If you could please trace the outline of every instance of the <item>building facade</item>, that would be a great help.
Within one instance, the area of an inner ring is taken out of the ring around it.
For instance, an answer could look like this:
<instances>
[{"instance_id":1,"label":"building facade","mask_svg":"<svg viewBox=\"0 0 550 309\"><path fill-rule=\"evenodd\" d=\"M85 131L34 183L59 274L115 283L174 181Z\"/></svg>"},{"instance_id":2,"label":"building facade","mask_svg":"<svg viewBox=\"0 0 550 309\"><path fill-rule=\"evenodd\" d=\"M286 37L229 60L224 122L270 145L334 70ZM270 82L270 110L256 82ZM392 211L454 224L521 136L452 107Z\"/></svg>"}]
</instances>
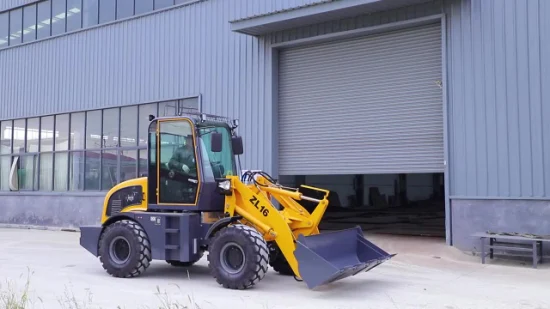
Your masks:
<instances>
[{"instance_id":1,"label":"building facade","mask_svg":"<svg viewBox=\"0 0 550 309\"><path fill-rule=\"evenodd\" d=\"M105 190L146 170L147 114L169 115L180 105L239 119L246 150L241 163L248 169L261 169L291 184L306 177L332 180L336 192L351 196L369 186L370 177L347 177L347 175L378 175L375 181L395 199L405 187L441 196L446 243L468 251L478 246L469 234L489 230L550 234L550 123L550 54L550 22L543 17L550 14L550 2L542 0L284 0L112 0L9 0L0 2L0 123L1 127L0 180L0 223L73 227L98 222ZM375 190L357 198L375 201ZM404 186L393 187L397 180L406 179Z\"/></svg>"}]
</instances>

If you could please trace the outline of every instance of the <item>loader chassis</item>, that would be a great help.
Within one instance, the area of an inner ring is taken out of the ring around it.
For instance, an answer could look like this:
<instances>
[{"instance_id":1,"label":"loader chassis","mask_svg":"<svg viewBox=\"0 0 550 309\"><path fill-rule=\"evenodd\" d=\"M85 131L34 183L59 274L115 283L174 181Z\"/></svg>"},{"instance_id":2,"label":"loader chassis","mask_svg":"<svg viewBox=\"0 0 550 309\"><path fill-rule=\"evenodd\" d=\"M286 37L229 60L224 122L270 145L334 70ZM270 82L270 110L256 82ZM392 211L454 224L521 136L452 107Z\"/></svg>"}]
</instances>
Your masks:
<instances>
[{"instance_id":1,"label":"loader chassis","mask_svg":"<svg viewBox=\"0 0 550 309\"><path fill-rule=\"evenodd\" d=\"M80 245L99 259L107 273L115 277L129 278L139 276L149 267L152 260L163 260L174 266L191 266L206 254L211 274L221 286L231 289L247 289L263 279L270 265L276 272L304 280L310 289L372 269L393 256L364 239L360 227L320 234L318 226L327 207L329 190L304 186L301 187L321 193L322 198L318 199L305 196L297 189L283 187L268 174L261 172L248 172L238 177L235 157L243 152L242 140L235 134L236 122L232 126L217 116L188 113L185 117L157 118L150 116L148 155L148 176L125 181L112 188L105 197L100 226L81 226ZM301 200L315 202L318 206L310 213L296 201ZM273 199L279 202L281 210L274 206Z\"/></svg>"}]
</instances>

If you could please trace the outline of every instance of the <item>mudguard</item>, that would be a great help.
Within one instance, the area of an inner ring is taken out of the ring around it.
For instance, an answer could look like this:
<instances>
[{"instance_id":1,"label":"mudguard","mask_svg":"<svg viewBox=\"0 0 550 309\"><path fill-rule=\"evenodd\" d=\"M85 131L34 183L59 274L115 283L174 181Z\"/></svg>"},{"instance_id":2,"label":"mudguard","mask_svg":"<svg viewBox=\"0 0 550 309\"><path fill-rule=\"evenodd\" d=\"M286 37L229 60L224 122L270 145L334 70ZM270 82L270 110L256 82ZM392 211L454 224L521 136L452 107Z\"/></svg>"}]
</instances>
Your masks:
<instances>
[{"instance_id":1,"label":"mudguard","mask_svg":"<svg viewBox=\"0 0 550 309\"><path fill-rule=\"evenodd\" d=\"M364 238L362 230L359 226L354 228L308 236L299 235L294 253L297 260L300 276L310 289L320 286L355 275L361 272L366 272L392 258L396 254L389 254L371 242Z\"/></svg>"}]
</instances>

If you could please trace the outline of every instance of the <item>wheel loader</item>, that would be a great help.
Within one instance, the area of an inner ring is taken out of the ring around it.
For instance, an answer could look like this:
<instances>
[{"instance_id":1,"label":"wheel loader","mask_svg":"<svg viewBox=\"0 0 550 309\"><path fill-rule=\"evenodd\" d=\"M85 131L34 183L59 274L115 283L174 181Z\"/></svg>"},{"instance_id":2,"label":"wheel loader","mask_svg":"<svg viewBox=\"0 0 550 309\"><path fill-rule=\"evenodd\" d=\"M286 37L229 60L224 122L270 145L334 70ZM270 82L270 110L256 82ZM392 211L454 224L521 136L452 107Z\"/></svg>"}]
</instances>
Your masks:
<instances>
[{"instance_id":1,"label":"wheel loader","mask_svg":"<svg viewBox=\"0 0 550 309\"><path fill-rule=\"evenodd\" d=\"M268 174L261 171L238 172L239 155L243 154L243 141L237 134L238 120L189 111L171 116L149 116L147 174L140 177L122 182L108 191L104 200L100 225L81 227L80 245L98 258L106 272L114 277L127 278L139 276L149 267L152 260L162 260L174 266L190 267L206 254L211 274L221 286L231 289L245 289L253 286L263 279L270 265L276 272L305 282L310 289L369 270L394 257L365 239L360 226L334 232L320 233L318 226L327 208L329 191L311 186L301 186L312 192L317 192L319 197L306 196L297 188L282 186ZM301 206L300 201L314 202L318 205L311 213Z\"/></svg>"}]
</instances>

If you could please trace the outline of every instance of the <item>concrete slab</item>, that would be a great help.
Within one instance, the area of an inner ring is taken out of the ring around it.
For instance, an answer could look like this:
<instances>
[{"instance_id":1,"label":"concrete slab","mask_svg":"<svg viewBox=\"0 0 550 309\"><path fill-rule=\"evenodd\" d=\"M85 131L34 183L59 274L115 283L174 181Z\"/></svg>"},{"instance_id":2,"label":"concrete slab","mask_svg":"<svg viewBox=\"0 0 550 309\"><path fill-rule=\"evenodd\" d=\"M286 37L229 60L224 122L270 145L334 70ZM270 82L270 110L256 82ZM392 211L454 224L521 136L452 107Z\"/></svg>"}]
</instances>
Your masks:
<instances>
[{"instance_id":1,"label":"concrete slab","mask_svg":"<svg viewBox=\"0 0 550 309\"><path fill-rule=\"evenodd\" d=\"M19 290L23 289L28 267L33 272L30 283L31 298L40 299L33 308L127 308L178 308L162 306L163 296L156 296L157 287L175 301L189 305L189 297L193 297L200 308L271 308L275 309L306 308L326 309L362 308L415 308L501 308L549 308L550 300L546 295L550 270L545 264L537 270L516 263L506 266L491 264L481 265L478 258L468 256L444 245L441 240L395 237L374 236L370 239L392 253L398 253L395 259L380 266L373 271L340 281L317 291L308 290L306 286L290 277L279 276L270 269L265 279L253 289L245 291L233 291L220 288L208 273L206 258L190 269L175 268L161 261L154 263L142 277L131 279L116 279L107 275L97 260L78 245L79 233L38 230L0 229L0 276L1 292L6 292L8 281L17 283ZM80 302L81 306L69 305L66 294ZM87 302L87 290L92 294L91 302Z\"/></svg>"}]
</instances>

